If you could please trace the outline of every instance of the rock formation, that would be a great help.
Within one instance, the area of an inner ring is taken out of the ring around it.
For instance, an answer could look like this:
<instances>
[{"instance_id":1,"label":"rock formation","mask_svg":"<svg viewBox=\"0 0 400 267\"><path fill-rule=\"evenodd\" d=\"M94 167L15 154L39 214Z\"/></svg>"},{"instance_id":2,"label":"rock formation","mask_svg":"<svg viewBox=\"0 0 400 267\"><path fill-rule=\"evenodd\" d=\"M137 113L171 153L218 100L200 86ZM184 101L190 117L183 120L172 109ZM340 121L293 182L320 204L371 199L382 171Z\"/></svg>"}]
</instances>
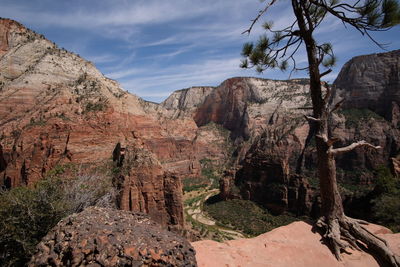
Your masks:
<instances>
[{"instance_id":1,"label":"rock formation","mask_svg":"<svg viewBox=\"0 0 400 267\"><path fill-rule=\"evenodd\" d=\"M306 80L277 81L253 78L241 78L239 77L226 80L206 97L204 103L200 105L195 114L194 119L199 127L210 122L214 122L221 125L232 132L232 139L238 138L246 140L259 134L262 127L269 124L282 122L282 117L296 117L300 116L298 108L306 106L309 102L307 93L308 86Z\"/></svg>"},{"instance_id":2,"label":"rock formation","mask_svg":"<svg viewBox=\"0 0 400 267\"><path fill-rule=\"evenodd\" d=\"M283 81L238 77L229 79L216 87L194 87L176 91L161 104L147 102L121 89L117 82L105 77L89 62L76 55L59 48L55 44L12 20L0 19L0 186L9 188L21 185L32 185L56 165L69 164L103 164L110 161L110 157L117 146L126 150L126 158L121 161L119 150L115 164L120 164L116 183L121 191L120 206L127 210L144 211L163 224L183 225L180 179L187 177L198 177L201 173L201 160L208 159L222 168L233 167L220 183L223 198L239 197L254 200L278 213L285 211L309 214L315 212L318 200L308 179L314 178L315 157L312 130L302 116L309 112L308 80L302 79ZM372 170L391 161L393 173L397 172L400 144L398 87L399 81L399 50L388 53L358 57L346 64L335 83L337 99L346 95L345 110L332 118L332 131L342 146L361 139L382 147L378 152L355 151L337 159L339 181L353 180L353 184L370 184L374 177ZM362 108L354 112L350 107Z\"/></svg>"},{"instance_id":3,"label":"rock formation","mask_svg":"<svg viewBox=\"0 0 400 267\"><path fill-rule=\"evenodd\" d=\"M368 108L391 121L395 120L395 126L399 122L398 118L400 101L400 50L397 50L389 52L355 57L345 64L334 83L339 90L338 94L342 93L345 99L344 108Z\"/></svg>"},{"instance_id":4,"label":"rock formation","mask_svg":"<svg viewBox=\"0 0 400 267\"><path fill-rule=\"evenodd\" d=\"M37 246L37 250L28 266L154 266L196 266L195 252L189 242L168 231L162 230L159 225L150 220L145 214L102 208L90 207L78 214L74 214L60 221L42 240Z\"/></svg>"},{"instance_id":5,"label":"rock formation","mask_svg":"<svg viewBox=\"0 0 400 267\"><path fill-rule=\"evenodd\" d=\"M175 91L166 99L161 103L161 106L170 111L175 112L172 117L182 117L186 115L191 116L193 112L195 112L198 107L203 103L205 99L216 87L190 87L192 88L183 89Z\"/></svg>"},{"instance_id":6,"label":"rock formation","mask_svg":"<svg viewBox=\"0 0 400 267\"><path fill-rule=\"evenodd\" d=\"M322 243L320 234L312 232L312 226L302 222L296 222L289 225L277 228L269 232L253 238L228 241L224 243L220 243L209 240L194 242L192 244L196 251L196 258L199 267L235 266L268 267L286 267L290 266L307 267L318 266L335 267L376 267L380 266L370 254L362 251L351 251L347 254L343 253L343 260L338 262L327 246ZM400 234L393 234L387 229L383 227L374 225L368 225L368 229L375 234L387 241L396 254L400 255Z\"/></svg>"},{"instance_id":7,"label":"rock formation","mask_svg":"<svg viewBox=\"0 0 400 267\"><path fill-rule=\"evenodd\" d=\"M301 87L296 80L285 86L282 81L266 87L261 91L270 93L284 91L285 95L280 94L280 105L276 105L273 97L259 97L250 86L249 78L222 90L223 86L211 93L197 112L195 118L198 124L208 120L213 120L236 132L236 136L242 135L246 140L245 131L250 140L242 146L235 173L221 182L221 197L226 198L236 197L253 200L276 213L290 211L297 213L314 214L318 212L318 199L306 178L314 178L314 170L316 165L315 148L312 130L301 116L306 113L302 108L310 104L301 99L295 99L300 95L306 97L307 86ZM389 166L390 161L393 173L396 173L395 165L400 153L400 132L395 119L399 114L396 108L390 108L391 118L385 115L384 110L394 105L388 105L388 99L392 99L393 103L397 102L397 95L399 69L397 63L400 59L398 50L390 53L358 57L347 63L335 83L336 89L336 100L342 96L347 96L344 109L332 117L332 133L339 139L338 146L347 145L357 140L365 140L383 148L378 151L370 151L359 149L337 158L338 178L339 182L355 185L370 185L374 178L373 170L381 166ZM363 93L363 83L369 88L379 88L378 93L365 94L367 99L359 102L359 95ZM215 102L207 101L215 92L224 93L222 97L217 97ZM246 112L249 108L253 110L260 108L262 116ZM372 73L377 66L384 68L380 74L372 75ZM232 118L240 119L232 128ZM229 100L222 104L217 100L226 98ZM371 74L360 74L362 69ZM246 123L242 124L240 118L245 118ZM235 194L229 191L241 192ZM356 108L350 108L354 104ZM359 77L353 80L354 76Z\"/></svg>"},{"instance_id":8,"label":"rock formation","mask_svg":"<svg viewBox=\"0 0 400 267\"><path fill-rule=\"evenodd\" d=\"M115 183L120 191L119 202L119 207L124 210L147 213L152 219L162 225L179 226L184 226L182 195L182 184L177 176L170 173L165 172L159 162L152 153L144 149L140 149L133 147L128 147L121 150L119 143L114 150L114 161L118 169Z\"/></svg>"},{"instance_id":9,"label":"rock formation","mask_svg":"<svg viewBox=\"0 0 400 267\"><path fill-rule=\"evenodd\" d=\"M168 110L160 105L154 108L154 104L144 101L120 88L118 83L105 77L89 62L76 55L58 47L40 35L9 19L0 19L0 186L8 188L23 185L31 185L45 176L47 172L57 165L70 164L91 164L95 166L108 161L115 147L118 143L153 153L159 162L148 175L155 190L176 186L177 191L181 189L180 180L173 177L197 176L200 172L200 159L212 157L214 151L218 155L224 154L220 147L211 145L209 149L203 149L208 141L197 137L197 126L190 117L175 119L168 116ZM150 205L147 211L160 214L159 210L172 211L179 207L176 203L181 201L177 192L173 198L168 197L156 205ZM179 215L175 213L163 217L162 221L173 221L182 225L182 210ZM121 202L125 208L130 204ZM218 139L218 133L214 133L214 137ZM165 205L176 205L170 207L160 206ZM157 191L158 195L165 193ZM134 184L139 181L130 181ZM145 192L136 192L140 195Z\"/></svg>"}]
</instances>

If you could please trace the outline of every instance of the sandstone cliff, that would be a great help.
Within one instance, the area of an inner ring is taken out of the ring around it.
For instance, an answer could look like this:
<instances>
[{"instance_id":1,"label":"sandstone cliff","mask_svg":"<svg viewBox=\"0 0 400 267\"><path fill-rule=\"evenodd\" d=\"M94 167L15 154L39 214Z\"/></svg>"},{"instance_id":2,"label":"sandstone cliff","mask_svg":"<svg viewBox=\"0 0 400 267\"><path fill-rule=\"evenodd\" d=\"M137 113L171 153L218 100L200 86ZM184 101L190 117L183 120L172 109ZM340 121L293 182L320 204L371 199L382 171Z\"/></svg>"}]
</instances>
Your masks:
<instances>
[{"instance_id":1,"label":"sandstone cliff","mask_svg":"<svg viewBox=\"0 0 400 267\"><path fill-rule=\"evenodd\" d=\"M161 106L168 110L174 111L174 117L181 117L186 115L191 116L194 111L203 103L205 99L214 89L214 87L192 87L190 88L178 90L174 92L166 99L161 103Z\"/></svg>"},{"instance_id":2,"label":"sandstone cliff","mask_svg":"<svg viewBox=\"0 0 400 267\"><path fill-rule=\"evenodd\" d=\"M395 120L395 126L399 121L399 117L400 93L399 89L400 85L400 50L397 50L389 52L355 57L345 64L334 83L339 90L338 94L342 94L346 98L344 108L367 108L372 110L389 120Z\"/></svg>"},{"instance_id":3,"label":"sandstone cliff","mask_svg":"<svg viewBox=\"0 0 400 267\"><path fill-rule=\"evenodd\" d=\"M180 226L184 226L182 195L182 184L178 176L165 172L159 162L152 153L144 149L140 149L130 146L125 148L121 148L119 143L114 150L113 157L116 168L115 184L120 191L119 200L119 207L124 210L147 213L155 221L163 225Z\"/></svg>"},{"instance_id":4,"label":"sandstone cliff","mask_svg":"<svg viewBox=\"0 0 400 267\"><path fill-rule=\"evenodd\" d=\"M277 213L285 211L316 215L318 211L318 199L314 192L316 191L316 176L314 172L316 164L315 151L315 143L312 130L301 116L309 112L306 108L311 105L307 100L307 81L272 81L248 78L235 78L225 82L208 96L195 115L196 123L200 125L210 120L221 124L232 131L232 136L236 141L249 139L241 145L235 170L222 179L221 188L223 198L241 198L253 200ZM358 149L337 158L338 180L346 186L343 192L345 200L347 194L352 195L346 188L362 185L366 187L374 181L374 170L380 166L394 166L400 151L400 132L395 119L399 113L396 107L398 86L396 81L399 74L398 63L400 56L397 50L386 54L382 54L358 57L347 63L335 83L337 88L335 100L345 95L346 99L344 108L332 117L331 130L334 136L339 138L338 146L344 146L359 140L365 140L383 148L378 151L370 151L363 149ZM392 115L383 118L386 111ZM362 76L360 72L361 68L365 70ZM378 65L383 71L376 70ZM373 75L374 70L380 74ZM311 186L307 179L312 181ZM388 100L393 100L390 105ZM365 96L359 96L365 92ZM373 87L377 90L372 92Z\"/></svg>"},{"instance_id":5,"label":"sandstone cliff","mask_svg":"<svg viewBox=\"0 0 400 267\"><path fill-rule=\"evenodd\" d=\"M195 151L200 144L194 142L197 127L194 122L182 120L158 120L158 114L147 112L145 102L121 89L118 83L105 77L89 62L61 48L13 20L0 19L0 181L0 185L7 188L23 185L31 185L45 176L47 172L57 165L70 164L91 164L95 166L109 161L115 147L119 142L123 145L146 150L154 154L161 163L155 166L155 171L147 175L152 181L152 187L140 188L138 194L150 194L151 189L155 195L164 194L161 190L168 186L171 190L165 192L166 196L174 190L172 184L176 183L175 199L168 198L154 206L152 197L143 201L149 208L145 211L157 213L162 209L162 223L169 222L183 225L181 202L179 191L181 187L179 179L170 178L160 179L169 171L179 176L195 175L200 172ZM176 202L181 205L166 207ZM171 212L166 218L165 211ZM127 206L127 202L120 205ZM168 216L176 219L170 220Z\"/></svg>"},{"instance_id":6,"label":"sandstone cliff","mask_svg":"<svg viewBox=\"0 0 400 267\"><path fill-rule=\"evenodd\" d=\"M267 125L285 122L285 118L300 117L302 112L297 108L307 106L309 103L307 92L308 86L306 80L277 81L254 78L242 78L239 77L226 80L206 97L203 104L199 106L193 118L199 126L204 125L210 122L214 122L223 126L232 132L232 139L238 138L246 140L261 133L263 127Z\"/></svg>"},{"instance_id":7,"label":"sandstone cliff","mask_svg":"<svg viewBox=\"0 0 400 267\"><path fill-rule=\"evenodd\" d=\"M58 165L69 164L90 164L95 166L109 162L114 149L118 145L129 153L136 151L147 151L148 156L144 159L157 159L141 165L139 169L124 175L121 184L122 193L120 204L125 209L148 212L154 218L163 223L183 225L183 219L181 193L181 177L198 177L201 171L199 161L205 158L215 160L223 165L230 156L226 150L224 133L206 125L200 129L191 117L193 110L212 89L208 87L183 90L173 95L162 105L145 101L123 90L117 82L103 76L93 64L72 53L60 48L42 36L9 19L0 19L0 181L0 185L9 188L22 185L31 185L45 176L48 171ZM145 180L150 182L144 186L140 184Z\"/></svg>"}]
</instances>

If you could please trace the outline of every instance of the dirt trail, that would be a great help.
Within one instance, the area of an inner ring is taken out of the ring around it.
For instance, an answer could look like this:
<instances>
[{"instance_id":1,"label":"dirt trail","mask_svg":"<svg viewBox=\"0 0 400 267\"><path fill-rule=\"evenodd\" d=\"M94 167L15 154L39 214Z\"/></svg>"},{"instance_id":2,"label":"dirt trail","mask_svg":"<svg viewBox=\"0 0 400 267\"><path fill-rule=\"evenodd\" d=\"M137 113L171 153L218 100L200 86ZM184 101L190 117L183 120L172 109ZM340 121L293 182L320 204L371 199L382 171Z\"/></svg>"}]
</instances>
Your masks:
<instances>
[{"instance_id":1,"label":"dirt trail","mask_svg":"<svg viewBox=\"0 0 400 267\"><path fill-rule=\"evenodd\" d=\"M187 214L195 221L199 223L207 226L213 230L213 231L223 233L224 236L226 236L226 239L235 239L246 238L242 233L229 229L222 227L217 225L215 220L207 215L202 209L203 203L209 198L219 193L220 192L217 189L211 190L200 192L192 192L192 198L198 198L198 200L194 202L190 205L184 208Z\"/></svg>"}]
</instances>

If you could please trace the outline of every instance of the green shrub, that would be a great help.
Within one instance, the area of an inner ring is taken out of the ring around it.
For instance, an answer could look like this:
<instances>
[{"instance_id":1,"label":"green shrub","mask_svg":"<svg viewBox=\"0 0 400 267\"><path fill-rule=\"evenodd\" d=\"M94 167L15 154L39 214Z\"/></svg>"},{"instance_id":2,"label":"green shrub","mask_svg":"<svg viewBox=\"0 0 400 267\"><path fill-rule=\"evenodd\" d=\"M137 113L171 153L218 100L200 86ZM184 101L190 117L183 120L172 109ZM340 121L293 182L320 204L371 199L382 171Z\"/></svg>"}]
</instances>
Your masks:
<instances>
[{"instance_id":1,"label":"green shrub","mask_svg":"<svg viewBox=\"0 0 400 267\"><path fill-rule=\"evenodd\" d=\"M85 112L92 112L103 111L105 110L107 106L106 103L102 102L92 103L93 102L88 102L85 107Z\"/></svg>"},{"instance_id":2,"label":"green shrub","mask_svg":"<svg viewBox=\"0 0 400 267\"><path fill-rule=\"evenodd\" d=\"M107 207L114 207L117 193L112 186L112 178L106 173L93 171L82 169L73 171L67 175L66 170L71 171L71 169L64 166L57 165L53 170L48 172L47 178L38 182L32 187L19 187L6 191L0 189L0 266L25 266L30 257L34 251L37 244L47 233L54 226L64 217L76 212L80 212L85 208L93 205Z\"/></svg>"},{"instance_id":3,"label":"green shrub","mask_svg":"<svg viewBox=\"0 0 400 267\"><path fill-rule=\"evenodd\" d=\"M34 188L21 187L13 189L9 191L1 191L0 196L0 266L23 266L29 259L34 250L36 245L47 232L62 218L67 215L67 209L59 181L46 181L39 182Z\"/></svg>"},{"instance_id":4,"label":"green shrub","mask_svg":"<svg viewBox=\"0 0 400 267\"><path fill-rule=\"evenodd\" d=\"M400 190L400 183L398 179L395 179L388 168L383 166L380 166L376 171L376 180L375 178L376 191L381 194L395 194L399 192Z\"/></svg>"},{"instance_id":5,"label":"green shrub","mask_svg":"<svg viewBox=\"0 0 400 267\"><path fill-rule=\"evenodd\" d=\"M372 203L374 204L372 208L373 215L377 223L381 224L389 228L395 232L400 232L400 193L398 192L394 194L385 194L373 200Z\"/></svg>"}]
</instances>

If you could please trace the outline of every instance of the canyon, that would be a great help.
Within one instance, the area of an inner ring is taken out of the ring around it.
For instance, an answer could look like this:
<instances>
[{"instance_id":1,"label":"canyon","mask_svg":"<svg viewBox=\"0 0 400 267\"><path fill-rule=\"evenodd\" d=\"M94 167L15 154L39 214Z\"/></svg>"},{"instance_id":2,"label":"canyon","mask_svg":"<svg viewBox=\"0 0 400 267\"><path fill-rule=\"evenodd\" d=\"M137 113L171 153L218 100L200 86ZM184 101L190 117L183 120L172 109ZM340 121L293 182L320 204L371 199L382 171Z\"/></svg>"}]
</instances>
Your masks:
<instances>
[{"instance_id":1,"label":"canyon","mask_svg":"<svg viewBox=\"0 0 400 267\"><path fill-rule=\"evenodd\" d=\"M201 177L203 160L209 160L224 173L220 181L220 195L222 199L241 199L252 200L275 214L291 212L297 215L317 216L319 211L319 198L314 173L316 162L313 129L303 116L309 114L311 105L308 93L308 79L297 79L282 81L248 77L229 78L216 87L193 87L176 91L160 104L148 102L122 89L116 81L107 78L90 62L62 48L13 20L0 19L0 186L6 189L22 186L33 186L54 168L68 164L86 164L94 168L108 164L114 168L113 184L119 189L118 206L124 210L147 213L150 218L165 228L180 230L185 228L183 208L183 179ZM392 52L356 57L345 65L333 85L333 101L344 99L343 109L331 117L332 134L339 139L338 146L346 145L358 140L364 140L382 147L378 152L361 148L337 158L338 180L345 186L371 187L375 178L374 170L381 166L390 166L393 174L399 177L400 147L400 96L400 49ZM344 199L350 208L353 196L350 192L343 190ZM302 230L308 227L295 225Z\"/></svg>"}]
</instances>

